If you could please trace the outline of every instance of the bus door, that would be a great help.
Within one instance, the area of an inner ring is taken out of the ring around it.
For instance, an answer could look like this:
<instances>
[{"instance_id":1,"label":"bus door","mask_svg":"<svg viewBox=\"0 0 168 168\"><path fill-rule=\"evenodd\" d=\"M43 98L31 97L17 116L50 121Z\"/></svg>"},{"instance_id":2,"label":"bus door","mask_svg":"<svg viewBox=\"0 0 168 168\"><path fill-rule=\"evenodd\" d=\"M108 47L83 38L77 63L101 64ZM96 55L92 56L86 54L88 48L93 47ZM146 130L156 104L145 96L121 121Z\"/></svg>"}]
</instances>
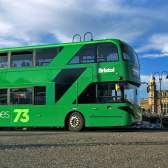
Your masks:
<instances>
[{"instance_id":1,"label":"bus door","mask_svg":"<svg viewBox=\"0 0 168 168\"><path fill-rule=\"evenodd\" d=\"M87 116L89 116L93 123L99 121L100 126L103 125L108 126L116 116L115 111L116 106L114 102L119 101L119 99L122 97L119 95L119 91L116 90L117 86L114 85L116 84L105 83L101 82L103 83L91 83L82 93L78 98L78 104L80 105L78 106L83 108L82 110L87 113Z\"/></svg>"}]
</instances>

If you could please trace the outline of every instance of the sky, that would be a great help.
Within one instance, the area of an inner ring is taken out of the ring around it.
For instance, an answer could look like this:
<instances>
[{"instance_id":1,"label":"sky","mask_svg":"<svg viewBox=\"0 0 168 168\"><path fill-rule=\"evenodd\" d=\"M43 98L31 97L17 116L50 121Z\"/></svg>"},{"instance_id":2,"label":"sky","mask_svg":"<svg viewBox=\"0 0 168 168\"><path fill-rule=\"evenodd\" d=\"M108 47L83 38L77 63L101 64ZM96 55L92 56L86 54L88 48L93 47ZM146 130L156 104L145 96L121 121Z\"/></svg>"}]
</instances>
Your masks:
<instances>
[{"instance_id":1,"label":"sky","mask_svg":"<svg viewBox=\"0 0 168 168\"><path fill-rule=\"evenodd\" d=\"M0 0L0 48L5 47L21 46L26 45L38 44L55 43L70 42L74 34L78 33L82 35L87 31L91 31L94 35L94 39L114 38L118 38L127 42L135 49L139 57L141 68L141 80L147 82L152 74L156 72L168 71L168 1L166 0L87 0L26 0L22 1L14 0ZM168 80L163 80L163 89L168 89ZM144 89L145 85L140 88Z\"/></svg>"}]
</instances>

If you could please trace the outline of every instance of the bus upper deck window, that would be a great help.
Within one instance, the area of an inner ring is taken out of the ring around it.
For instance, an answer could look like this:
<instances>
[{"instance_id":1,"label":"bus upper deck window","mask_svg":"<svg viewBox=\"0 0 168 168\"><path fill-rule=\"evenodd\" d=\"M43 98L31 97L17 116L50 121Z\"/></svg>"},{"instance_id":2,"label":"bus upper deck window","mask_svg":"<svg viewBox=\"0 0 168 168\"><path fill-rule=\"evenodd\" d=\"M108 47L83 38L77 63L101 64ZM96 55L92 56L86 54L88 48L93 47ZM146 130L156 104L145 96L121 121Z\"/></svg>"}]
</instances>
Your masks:
<instances>
[{"instance_id":1,"label":"bus upper deck window","mask_svg":"<svg viewBox=\"0 0 168 168\"><path fill-rule=\"evenodd\" d=\"M70 62L69 64L81 64L90 63L94 63L96 60L96 46L91 44L87 44L89 45L85 45L78 51Z\"/></svg>"},{"instance_id":2,"label":"bus upper deck window","mask_svg":"<svg viewBox=\"0 0 168 168\"><path fill-rule=\"evenodd\" d=\"M33 66L33 52L31 51L22 51L17 52L13 52L11 56L11 67L22 67Z\"/></svg>"},{"instance_id":3,"label":"bus upper deck window","mask_svg":"<svg viewBox=\"0 0 168 168\"><path fill-rule=\"evenodd\" d=\"M6 53L0 53L0 68L3 68L8 67L8 54Z\"/></svg>"},{"instance_id":4,"label":"bus upper deck window","mask_svg":"<svg viewBox=\"0 0 168 168\"><path fill-rule=\"evenodd\" d=\"M102 44L98 44L97 52L98 50L97 57L97 62L102 62L117 61L118 59L118 51L116 46L111 43L100 43Z\"/></svg>"},{"instance_id":5,"label":"bus upper deck window","mask_svg":"<svg viewBox=\"0 0 168 168\"><path fill-rule=\"evenodd\" d=\"M55 48L51 47L53 48L46 48L36 49L36 66L45 66L49 64L62 49L62 47L53 47Z\"/></svg>"}]
</instances>

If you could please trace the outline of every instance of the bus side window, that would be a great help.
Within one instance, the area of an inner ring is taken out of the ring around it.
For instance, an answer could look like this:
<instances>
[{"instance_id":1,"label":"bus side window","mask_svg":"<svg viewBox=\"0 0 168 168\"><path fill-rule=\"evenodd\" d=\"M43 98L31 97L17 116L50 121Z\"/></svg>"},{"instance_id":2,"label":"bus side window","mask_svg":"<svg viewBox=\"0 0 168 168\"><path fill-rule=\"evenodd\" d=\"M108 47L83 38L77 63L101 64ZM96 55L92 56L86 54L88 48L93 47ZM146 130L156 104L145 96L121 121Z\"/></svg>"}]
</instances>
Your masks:
<instances>
[{"instance_id":1,"label":"bus side window","mask_svg":"<svg viewBox=\"0 0 168 168\"><path fill-rule=\"evenodd\" d=\"M78 98L78 103L81 104L89 104L96 103L96 85L93 83L92 83L86 88L85 89ZM74 103L76 103L75 101Z\"/></svg>"},{"instance_id":2,"label":"bus side window","mask_svg":"<svg viewBox=\"0 0 168 168\"><path fill-rule=\"evenodd\" d=\"M37 105L45 105L46 103L46 87L34 87L34 104Z\"/></svg>"},{"instance_id":3,"label":"bus side window","mask_svg":"<svg viewBox=\"0 0 168 168\"><path fill-rule=\"evenodd\" d=\"M75 57L71 60L69 64L77 64L82 63L80 64L88 63L92 63L96 62L96 46L92 44L88 45L86 45L81 48L75 55Z\"/></svg>"},{"instance_id":4,"label":"bus side window","mask_svg":"<svg viewBox=\"0 0 168 168\"><path fill-rule=\"evenodd\" d=\"M33 52L31 51L21 51L17 52L13 52L11 56L11 67L26 67L33 66Z\"/></svg>"},{"instance_id":5,"label":"bus side window","mask_svg":"<svg viewBox=\"0 0 168 168\"><path fill-rule=\"evenodd\" d=\"M13 88L15 89L10 89L10 104L32 104L32 88Z\"/></svg>"},{"instance_id":6,"label":"bus side window","mask_svg":"<svg viewBox=\"0 0 168 168\"><path fill-rule=\"evenodd\" d=\"M7 105L7 89L0 89L0 105Z\"/></svg>"},{"instance_id":7,"label":"bus side window","mask_svg":"<svg viewBox=\"0 0 168 168\"><path fill-rule=\"evenodd\" d=\"M51 47L53 48L46 48L36 49L36 66L45 66L49 64L55 57L63 48L61 47L53 47L55 48Z\"/></svg>"},{"instance_id":8,"label":"bus side window","mask_svg":"<svg viewBox=\"0 0 168 168\"><path fill-rule=\"evenodd\" d=\"M98 54L97 55L97 62L102 62L117 61L118 59L118 50L116 46L111 43L100 43L99 45L98 43L97 50Z\"/></svg>"},{"instance_id":9,"label":"bus side window","mask_svg":"<svg viewBox=\"0 0 168 168\"><path fill-rule=\"evenodd\" d=\"M3 68L8 67L8 53L0 53L0 68Z\"/></svg>"}]
</instances>

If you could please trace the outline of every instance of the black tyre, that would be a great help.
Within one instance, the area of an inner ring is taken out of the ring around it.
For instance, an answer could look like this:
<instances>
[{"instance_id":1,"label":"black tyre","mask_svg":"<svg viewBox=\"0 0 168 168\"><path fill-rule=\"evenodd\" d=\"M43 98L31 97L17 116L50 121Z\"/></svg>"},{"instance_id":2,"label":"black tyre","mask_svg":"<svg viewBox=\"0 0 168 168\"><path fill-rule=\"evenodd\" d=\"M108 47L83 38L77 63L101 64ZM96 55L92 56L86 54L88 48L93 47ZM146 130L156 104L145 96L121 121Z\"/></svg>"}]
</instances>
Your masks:
<instances>
[{"instance_id":1,"label":"black tyre","mask_svg":"<svg viewBox=\"0 0 168 168\"><path fill-rule=\"evenodd\" d=\"M80 131L84 128L84 120L83 116L79 113L78 112L75 112L71 113L68 119L67 127L69 131L77 131L75 132Z\"/></svg>"}]
</instances>

